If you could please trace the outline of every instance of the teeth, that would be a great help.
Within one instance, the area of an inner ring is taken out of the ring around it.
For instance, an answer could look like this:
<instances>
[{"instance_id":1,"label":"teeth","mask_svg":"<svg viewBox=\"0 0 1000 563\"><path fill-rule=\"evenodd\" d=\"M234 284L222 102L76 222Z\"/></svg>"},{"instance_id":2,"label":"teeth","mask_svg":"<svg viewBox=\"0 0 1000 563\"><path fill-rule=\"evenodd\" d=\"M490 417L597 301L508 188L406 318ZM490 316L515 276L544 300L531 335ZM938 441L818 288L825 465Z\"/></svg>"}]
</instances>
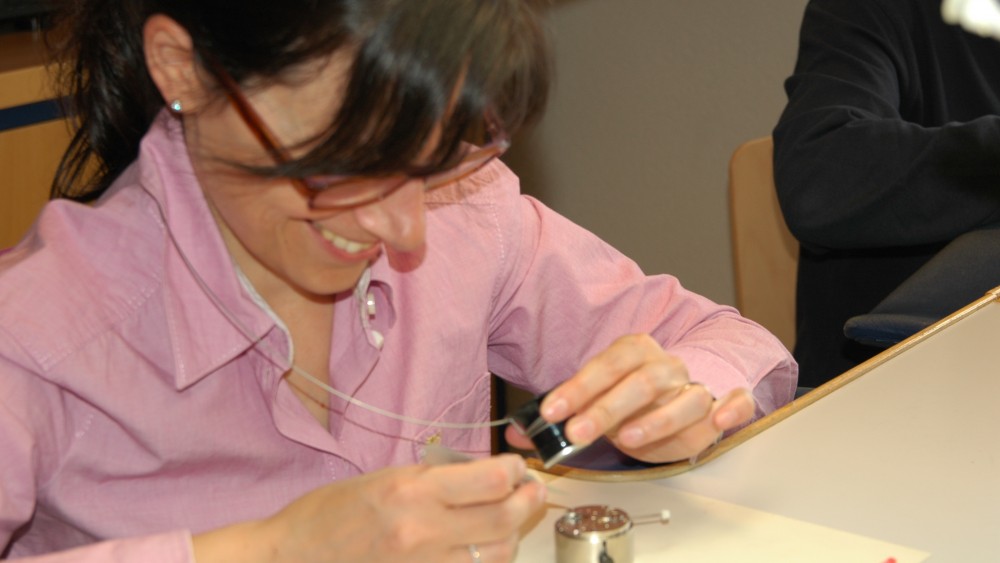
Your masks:
<instances>
[{"instance_id":1,"label":"teeth","mask_svg":"<svg viewBox=\"0 0 1000 563\"><path fill-rule=\"evenodd\" d=\"M372 247L375 243L363 243L347 239L336 234L326 229L319 225L314 223L314 226L324 238L337 248L345 251L349 253L356 253Z\"/></svg>"}]
</instances>

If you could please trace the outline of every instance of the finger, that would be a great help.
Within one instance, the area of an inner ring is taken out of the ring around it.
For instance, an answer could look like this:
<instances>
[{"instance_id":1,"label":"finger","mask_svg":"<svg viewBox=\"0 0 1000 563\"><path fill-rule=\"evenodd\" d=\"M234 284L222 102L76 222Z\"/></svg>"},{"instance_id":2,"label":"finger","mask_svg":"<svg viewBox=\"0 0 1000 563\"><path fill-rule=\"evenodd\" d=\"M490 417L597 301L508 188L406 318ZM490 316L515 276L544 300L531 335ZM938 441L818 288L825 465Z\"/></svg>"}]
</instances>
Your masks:
<instances>
[{"instance_id":1,"label":"finger","mask_svg":"<svg viewBox=\"0 0 1000 563\"><path fill-rule=\"evenodd\" d=\"M616 433L616 442L627 448L640 448L672 437L683 430L700 422L704 422L708 427L706 435L718 435L714 420L708 416L712 413L714 399L704 385L690 384L682 387L676 395L664 405L643 414L623 424Z\"/></svg>"},{"instance_id":2,"label":"finger","mask_svg":"<svg viewBox=\"0 0 1000 563\"><path fill-rule=\"evenodd\" d=\"M447 537L458 543L470 542L482 545L503 541L511 536L516 535L526 521L543 508L546 495L545 486L536 480L524 484L502 501L492 503L454 507L437 523L445 532Z\"/></svg>"},{"instance_id":3,"label":"finger","mask_svg":"<svg viewBox=\"0 0 1000 563\"><path fill-rule=\"evenodd\" d=\"M624 452L634 458L651 463L663 463L677 461L695 456L710 446L716 443L721 434L710 417L706 417L661 440L649 443L637 448L630 448L620 443L616 438L612 438L613 442Z\"/></svg>"},{"instance_id":4,"label":"finger","mask_svg":"<svg viewBox=\"0 0 1000 563\"><path fill-rule=\"evenodd\" d=\"M712 416L716 427L723 431L731 430L748 422L752 419L755 409L755 403L751 393L747 390L740 388L732 391L719 401Z\"/></svg>"},{"instance_id":5,"label":"finger","mask_svg":"<svg viewBox=\"0 0 1000 563\"><path fill-rule=\"evenodd\" d=\"M577 374L548 393L541 405L540 412L545 419L551 422L559 422L580 411L600 395L615 385L623 378L646 363L670 357L664 354L658 343L647 334L622 336L606 349L588 361Z\"/></svg>"},{"instance_id":6,"label":"finger","mask_svg":"<svg viewBox=\"0 0 1000 563\"><path fill-rule=\"evenodd\" d=\"M730 392L722 399L713 403L708 414L698 421L683 428L665 438L637 448L631 448L622 443L617 436L611 438L618 447L633 457L650 462L671 462L697 455L718 441L724 431L749 421L752 417L754 406L753 398L747 390L738 389ZM716 421L720 413L730 412L722 418L726 424L736 420L733 426L726 427ZM686 394L692 392L695 385L685 391ZM731 421L724 420L731 416Z\"/></svg>"},{"instance_id":7,"label":"finger","mask_svg":"<svg viewBox=\"0 0 1000 563\"><path fill-rule=\"evenodd\" d=\"M438 500L446 505L457 506L498 501L509 496L523 479L527 470L524 458L515 454L504 454L494 457L428 468L427 475L435 485Z\"/></svg>"},{"instance_id":8,"label":"finger","mask_svg":"<svg viewBox=\"0 0 1000 563\"><path fill-rule=\"evenodd\" d=\"M505 439L508 445L521 450L531 450L535 448L530 438L523 434L513 425L509 425L505 428L504 435Z\"/></svg>"},{"instance_id":9,"label":"finger","mask_svg":"<svg viewBox=\"0 0 1000 563\"><path fill-rule=\"evenodd\" d=\"M643 364L620 381L613 387L600 396L567 422L566 433L569 440L575 444L588 444L602 435L611 432L625 421L653 408L662 401L674 398L687 380L687 372L682 363L664 355L656 361Z\"/></svg>"}]
</instances>

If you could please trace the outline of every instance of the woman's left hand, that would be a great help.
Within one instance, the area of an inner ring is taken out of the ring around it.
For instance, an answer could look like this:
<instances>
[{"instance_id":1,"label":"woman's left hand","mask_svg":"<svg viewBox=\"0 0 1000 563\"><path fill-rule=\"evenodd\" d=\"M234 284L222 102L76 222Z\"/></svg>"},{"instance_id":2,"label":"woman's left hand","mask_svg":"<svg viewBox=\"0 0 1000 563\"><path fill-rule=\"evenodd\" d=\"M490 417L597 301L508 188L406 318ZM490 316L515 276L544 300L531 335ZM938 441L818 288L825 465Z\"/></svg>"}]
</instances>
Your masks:
<instances>
[{"instance_id":1,"label":"woman's left hand","mask_svg":"<svg viewBox=\"0 0 1000 563\"><path fill-rule=\"evenodd\" d=\"M749 391L739 388L716 400L704 386L691 382L685 365L676 357L667 354L657 342L647 335L630 335L621 338L586 363L578 373L549 392L541 405L542 416L551 423L567 420L566 435L573 444L589 444L604 434L623 452L642 461L657 463L676 461L694 456L713 444L723 432L748 422L753 417L754 401ZM511 427L505 436L514 447L532 449L531 441Z\"/></svg>"}]
</instances>

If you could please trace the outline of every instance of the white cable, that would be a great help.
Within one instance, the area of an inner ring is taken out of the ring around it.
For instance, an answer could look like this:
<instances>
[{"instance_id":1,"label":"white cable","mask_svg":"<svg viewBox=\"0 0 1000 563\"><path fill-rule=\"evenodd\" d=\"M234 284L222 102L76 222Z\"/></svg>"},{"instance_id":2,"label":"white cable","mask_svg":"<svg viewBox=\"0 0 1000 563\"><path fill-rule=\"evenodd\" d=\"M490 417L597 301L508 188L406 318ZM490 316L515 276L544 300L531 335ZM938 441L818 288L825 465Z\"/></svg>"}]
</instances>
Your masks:
<instances>
[{"instance_id":1,"label":"white cable","mask_svg":"<svg viewBox=\"0 0 1000 563\"><path fill-rule=\"evenodd\" d=\"M421 419L395 413L370 404L336 389L295 365L293 360L291 370L331 394L351 404L389 418L417 425L451 429L471 429L497 427L509 423L510 419L506 418L484 422L444 422ZM254 339L249 329L224 306L219 298L207 285L185 255L168 224L165 214L158 200L143 185L143 189L155 203L164 229L174 247L200 287L222 313L240 332L249 342L254 343L253 348L275 367L282 368L280 364L270 356L278 353L273 347L265 351L259 350L258 346L271 346L267 341Z\"/></svg>"},{"instance_id":2,"label":"white cable","mask_svg":"<svg viewBox=\"0 0 1000 563\"><path fill-rule=\"evenodd\" d=\"M468 429L501 426L510 422L510 418L501 419L480 423L475 422L457 423L424 420L394 413L368 403L335 389L297 366L293 363L291 369L322 389L352 404L381 415L405 422L421 425L452 429Z\"/></svg>"}]
</instances>

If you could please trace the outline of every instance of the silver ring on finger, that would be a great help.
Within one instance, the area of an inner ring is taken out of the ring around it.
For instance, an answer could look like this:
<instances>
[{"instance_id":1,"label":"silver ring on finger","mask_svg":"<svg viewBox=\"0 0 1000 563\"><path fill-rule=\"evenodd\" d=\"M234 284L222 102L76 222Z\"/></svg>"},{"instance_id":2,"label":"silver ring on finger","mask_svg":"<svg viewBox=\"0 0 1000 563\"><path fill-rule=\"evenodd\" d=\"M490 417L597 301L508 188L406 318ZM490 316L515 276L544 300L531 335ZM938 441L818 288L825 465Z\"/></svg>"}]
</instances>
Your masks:
<instances>
[{"instance_id":1,"label":"silver ring on finger","mask_svg":"<svg viewBox=\"0 0 1000 563\"><path fill-rule=\"evenodd\" d=\"M692 388L699 387L703 389L714 401L715 399L714 395L712 395L708 388L704 384L696 382L690 382L690 381L682 386L680 393L683 393L687 391ZM714 441L709 447L712 447L718 444L722 439L724 435L724 431L720 431Z\"/></svg>"},{"instance_id":2,"label":"silver ring on finger","mask_svg":"<svg viewBox=\"0 0 1000 563\"><path fill-rule=\"evenodd\" d=\"M701 383L697 382L691 382L689 381L683 385L678 393L678 395L682 394L693 388L700 388L712 398L712 400L715 400L715 397L708 388L708 387Z\"/></svg>"},{"instance_id":3,"label":"silver ring on finger","mask_svg":"<svg viewBox=\"0 0 1000 563\"><path fill-rule=\"evenodd\" d=\"M468 550L470 555L473 563L481 563L482 559L481 557L481 553L478 547L474 544L468 544Z\"/></svg>"},{"instance_id":4,"label":"silver ring on finger","mask_svg":"<svg viewBox=\"0 0 1000 563\"><path fill-rule=\"evenodd\" d=\"M700 387L707 390L707 389L703 384L695 382L690 382L685 383L681 388L682 393L687 391L692 388L696 387Z\"/></svg>"}]
</instances>

